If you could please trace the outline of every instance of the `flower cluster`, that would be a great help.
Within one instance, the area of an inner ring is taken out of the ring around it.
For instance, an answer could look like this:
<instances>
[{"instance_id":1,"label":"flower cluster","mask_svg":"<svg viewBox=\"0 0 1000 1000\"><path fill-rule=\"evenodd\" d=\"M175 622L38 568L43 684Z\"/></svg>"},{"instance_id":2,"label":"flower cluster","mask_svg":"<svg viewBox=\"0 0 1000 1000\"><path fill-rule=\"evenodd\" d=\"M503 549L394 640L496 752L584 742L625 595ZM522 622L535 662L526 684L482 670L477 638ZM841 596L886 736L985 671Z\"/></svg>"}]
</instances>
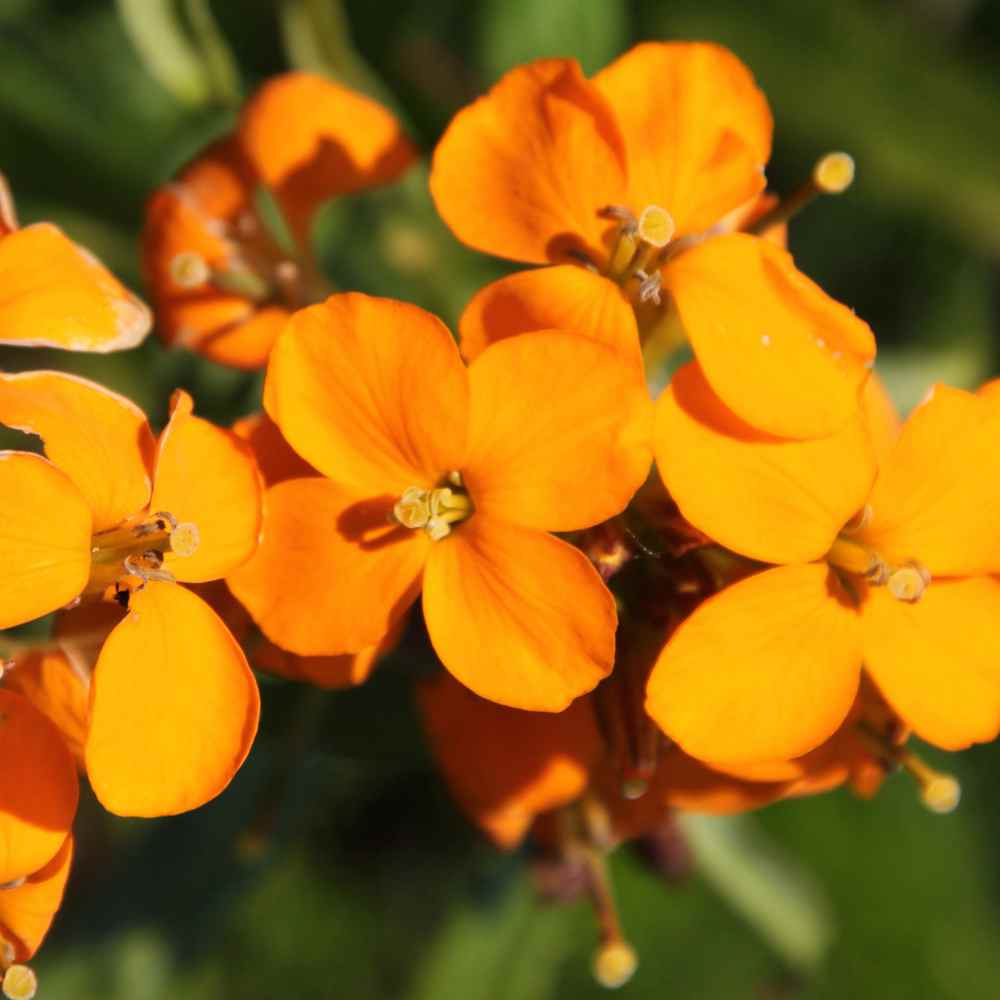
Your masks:
<instances>
[{"instance_id":1,"label":"flower cluster","mask_svg":"<svg viewBox=\"0 0 1000 1000\"><path fill-rule=\"evenodd\" d=\"M747 67L722 47L700 43L641 44L588 80L573 59L547 59L514 69L452 121L433 154L429 189L441 218L468 247L531 266L484 287L465 308L455 337L438 318L412 304L330 289L311 250L311 223L322 201L397 179L417 157L392 114L368 98L301 71L270 80L246 103L236 127L150 197L142 254L160 338L240 369L266 368L261 410L224 429L194 415L191 396L178 389L159 435L133 403L92 382L50 370L0 375L0 423L40 438L45 450L0 452L0 629L55 615L45 643L11 637L0 695L0 738L9 767L0 791L0 964L8 997L33 994L32 958L59 904L69 868L80 772L111 813L150 817L195 809L225 789L251 749L261 704L252 668L330 688L361 684L386 652L427 642L443 669L415 680L417 702L442 773L465 812L504 850L533 835L539 859L579 870L601 925L593 972L608 987L626 982L637 965L613 906L603 858L617 843L661 835L677 810L732 813L846 784L869 797L896 766L910 771L932 810L954 808L959 788L908 749L910 734L949 751L994 738L1000 730L1000 483L991 462L1000 430L1000 388L973 393L937 385L902 425L874 369L875 339L867 324L800 272L785 247L787 221L814 196L846 190L854 169L845 153L825 156L802 187L783 199L765 190L773 119ZM90 256L47 222L17 229L6 188L0 189L0 342L102 352L133 346L150 330L151 313Z\"/></svg>"}]
</instances>

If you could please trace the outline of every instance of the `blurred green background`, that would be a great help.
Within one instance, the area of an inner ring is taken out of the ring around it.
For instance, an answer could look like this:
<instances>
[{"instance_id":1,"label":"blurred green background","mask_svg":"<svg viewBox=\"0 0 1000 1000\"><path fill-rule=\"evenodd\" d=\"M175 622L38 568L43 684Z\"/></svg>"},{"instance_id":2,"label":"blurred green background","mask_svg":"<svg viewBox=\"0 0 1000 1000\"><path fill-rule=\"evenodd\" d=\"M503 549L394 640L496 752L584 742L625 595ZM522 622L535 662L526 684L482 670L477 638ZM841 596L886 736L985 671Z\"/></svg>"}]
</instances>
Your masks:
<instances>
[{"instance_id":1,"label":"blurred green background","mask_svg":"<svg viewBox=\"0 0 1000 1000\"><path fill-rule=\"evenodd\" d=\"M100 255L134 288L140 287L136 248L145 198L208 140L230 127L240 95L291 64L326 70L393 105L426 152L456 110L519 60L573 54L592 72L641 39L706 38L726 43L749 64L772 102L777 124L771 186L789 190L827 149L845 148L856 156L859 179L847 195L814 205L793 227L790 243L802 268L872 324L880 339L879 367L905 409L937 378L970 388L999 369L996 268L1000 249L1000 4L986 0L762 0L399 0L395 3L252 0L0 0L0 167L9 177L23 222L51 218ZM78 825L79 851L65 907L36 964L44 1000L134 1000L287 997L535 1000L599 996L587 969L596 934L587 905L545 906L534 900L521 858L499 857L458 816L427 756L409 700L404 653L360 690L332 695L267 681L261 736L248 764L222 798L195 815L151 822L113 820L85 798ZM906 778L894 777L875 801L863 804L844 792L774 806L753 817L686 824L697 862L690 878L670 885L625 849L612 860L624 921L643 962L622 996L634 998L996 998L1000 992L1000 750L986 746L942 763L963 779L964 804L948 818L925 813ZM453 323L470 294L504 267L458 246L432 212L423 166L396 188L339 201L324 211L320 235L324 264L338 286L414 300ZM106 358L0 350L0 368L63 367L89 375L136 399L160 423L173 386L190 388L202 413L226 422L255 408L260 379L163 350L154 338L138 350Z\"/></svg>"}]
</instances>

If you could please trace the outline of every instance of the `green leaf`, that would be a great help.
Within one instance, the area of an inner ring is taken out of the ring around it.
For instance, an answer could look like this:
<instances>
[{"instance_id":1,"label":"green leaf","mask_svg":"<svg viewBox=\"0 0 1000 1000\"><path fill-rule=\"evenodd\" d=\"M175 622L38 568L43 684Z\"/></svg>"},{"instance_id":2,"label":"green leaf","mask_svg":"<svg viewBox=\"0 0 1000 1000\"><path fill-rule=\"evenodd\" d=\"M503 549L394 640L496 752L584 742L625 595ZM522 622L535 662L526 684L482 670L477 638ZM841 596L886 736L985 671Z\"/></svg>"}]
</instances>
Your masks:
<instances>
[{"instance_id":1,"label":"green leaf","mask_svg":"<svg viewBox=\"0 0 1000 1000\"><path fill-rule=\"evenodd\" d=\"M614 59L627 45L627 22L623 3L618 0L589 0L585 4L575 0L486 0L479 7L479 43L482 63L490 79L495 79L515 65L545 56L574 56L580 61L586 73L593 73Z\"/></svg>"},{"instance_id":2,"label":"green leaf","mask_svg":"<svg viewBox=\"0 0 1000 1000\"><path fill-rule=\"evenodd\" d=\"M750 815L719 817L680 814L679 821L694 850L700 872L716 891L760 933L789 965L804 971L814 970L826 955L834 938L830 903L814 877L777 846Z\"/></svg>"}]
</instances>

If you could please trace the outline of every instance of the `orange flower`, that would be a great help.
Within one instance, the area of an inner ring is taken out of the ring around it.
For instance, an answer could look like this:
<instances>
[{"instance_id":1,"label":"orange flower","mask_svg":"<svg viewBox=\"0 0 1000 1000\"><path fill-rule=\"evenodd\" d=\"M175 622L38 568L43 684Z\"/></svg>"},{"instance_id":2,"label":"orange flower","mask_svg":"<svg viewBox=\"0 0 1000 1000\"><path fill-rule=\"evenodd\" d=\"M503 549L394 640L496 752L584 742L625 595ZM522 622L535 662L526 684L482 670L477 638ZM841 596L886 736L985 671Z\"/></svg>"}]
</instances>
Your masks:
<instances>
[{"instance_id":1,"label":"orange flower","mask_svg":"<svg viewBox=\"0 0 1000 1000\"><path fill-rule=\"evenodd\" d=\"M375 102L321 76L293 71L267 81L245 105L236 132L211 146L169 184L154 193L148 207L143 252L145 270L158 310L158 332L168 344L182 344L222 364L251 369L262 366L274 341L292 310L323 297L323 283L310 252L310 226L316 209L325 200L394 181L412 163L416 153L391 113ZM288 224L294 247L277 236L258 213L255 195L258 185L267 186Z\"/></svg>"},{"instance_id":2,"label":"orange flower","mask_svg":"<svg viewBox=\"0 0 1000 1000\"><path fill-rule=\"evenodd\" d=\"M817 746L839 727L854 700L863 664L890 706L920 737L948 750L995 738L1000 727L1000 653L995 625L1000 611L1000 583L989 574L1000 572L1000 535L994 514L1000 501L1000 482L994 459L1000 413L988 399L939 385L907 421L879 468L868 430L881 411L872 403L834 437L791 443L755 431L723 405L696 364L682 368L658 404L654 447L661 476L684 516L700 530L742 556L777 565L728 587L698 607L667 643L649 681L647 707L664 731L695 757L719 763L738 764L796 757ZM871 435L884 452L888 427Z\"/></svg>"},{"instance_id":3,"label":"orange flower","mask_svg":"<svg viewBox=\"0 0 1000 1000\"><path fill-rule=\"evenodd\" d=\"M156 442L142 413L132 403L90 382L53 371L0 376L0 421L43 438L48 458L24 452L0 452L0 503L3 515L0 552L6 575L0 593L0 627L12 627L74 602L114 596L130 611L111 630L99 651L90 694L90 715L84 755L87 772L98 799L112 812L133 815L160 815L192 809L222 791L245 758L256 730L260 698L242 652L218 617L193 593L174 583L215 580L252 555L260 529L260 488L253 458L235 437L192 415L191 399L182 391L174 395L169 423Z\"/></svg>"},{"instance_id":4,"label":"orange flower","mask_svg":"<svg viewBox=\"0 0 1000 1000\"><path fill-rule=\"evenodd\" d=\"M54 347L73 351L108 352L134 347L145 338L153 324L149 310L86 250L73 242L52 223L42 222L18 229L12 199L4 177L0 174L0 343L33 347Z\"/></svg>"},{"instance_id":5,"label":"orange flower","mask_svg":"<svg viewBox=\"0 0 1000 1000\"><path fill-rule=\"evenodd\" d=\"M611 670L616 617L613 599L582 552L547 532L579 530L620 512L648 472L651 404L635 373L607 348L570 333L551 332L494 345L466 371L448 330L432 315L402 303L349 293L295 314L272 354L265 386L265 407L295 450L325 477L282 481L266 494L264 535L256 557L227 578L232 589L273 642L303 656L358 651L381 641L422 591L424 616L435 651L451 672L478 694L505 704L557 712Z\"/></svg>"},{"instance_id":6,"label":"orange flower","mask_svg":"<svg viewBox=\"0 0 1000 1000\"><path fill-rule=\"evenodd\" d=\"M463 350L471 357L493 340L538 328L571 328L637 357L639 329L630 304L635 301L644 333L669 319L662 308L652 309L666 291L712 388L738 415L758 429L795 439L828 435L846 422L856 408L876 347L869 327L799 272L782 247L734 227L750 224L765 184L763 168L770 154L772 121L766 101L745 66L725 48L705 43L648 43L637 46L588 81L574 60L546 59L510 71L491 91L456 116L435 152L430 186L440 214L459 238L477 249L528 263L557 265L508 277L487 287L474 299L461 323ZM832 190L847 179L826 168L817 181Z\"/></svg>"}]
</instances>

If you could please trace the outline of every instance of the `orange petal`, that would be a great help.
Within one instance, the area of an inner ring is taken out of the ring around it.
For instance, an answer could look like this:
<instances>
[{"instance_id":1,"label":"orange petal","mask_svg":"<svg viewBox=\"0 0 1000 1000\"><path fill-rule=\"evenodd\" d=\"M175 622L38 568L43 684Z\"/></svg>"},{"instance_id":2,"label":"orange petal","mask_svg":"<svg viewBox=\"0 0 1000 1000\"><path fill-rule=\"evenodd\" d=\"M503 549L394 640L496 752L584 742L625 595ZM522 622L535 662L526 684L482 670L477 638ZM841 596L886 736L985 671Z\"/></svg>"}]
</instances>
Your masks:
<instances>
[{"instance_id":1,"label":"orange petal","mask_svg":"<svg viewBox=\"0 0 1000 1000\"><path fill-rule=\"evenodd\" d=\"M250 303L244 303L245 308L236 320L209 325L202 336L183 337L177 343L218 364L249 371L260 369L266 364L273 345L284 328L291 314L285 307L273 305L255 307ZM212 307L217 317L221 312L221 303L215 303Z\"/></svg>"},{"instance_id":2,"label":"orange petal","mask_svg":"<svg viewBox=\"0 0 1000 1000\"><path fill-rule=\"evenodd\" d=\"M72 757L55 725L21 695L0 688L0 750L4 763L4 780L0 786L0 885L36 872L48 863L59 850L73 823L78 800L79 782Z\"/></svg>"},{"instance_id":3,"label":"orange petal","mask_svg":"<svg viewBox=\"0 0 1000 1000\"><path fill-rule=\"evenodd\" d=\"M186 393L179 389L172 400L170 421L160 437L150 510L167 511L181 522L193 522L197 527L200 540L196 551L190 556L167 556L168 568L178 580L196 582L219 579L248 559L256 549L261 527L261 482L250 447L234 434L192 415L192 400Z\"/></svg>"},{"instance_id":4,"label":"orange petal","mask_svg":"<svg viewBox=\"0 0 1000 1000\"><path fill-rule=\"evenodd\" d=\"M210 145L179 173L175 186L183 191L183 195L204 217L219 220L234 220L246 209L251 208L257 179L253 165L247 161L238 138L234 135L228 135Z\"/></svg>"},{"instance_id":5,"label":"orange petal","mask_svg":"<svg viewBox=\"0 0 1000 1000\"><path fill-rule=\"evenodd\" d=\"M576 60L548 59L521 66L507 73L489 92L455 116L434 152L430 182L431 192L441 217L460 240L477 249L516 260L542 264L563 259L570 249L582 249L598 261L605 255L604 234L612 227L598 214L605 206L624 203L626 168L624 146L613 111L595 86L584 78Z\"/></svg>"},{"instance_id":6,"label":"orange petal","mask_svg":"<svg viewBox=\"0 0 1000 1000\"><path fill-rule=\"evenodd\" d=\"M996 627L1000 617L1000 581L983 577L960 580L935 580L916 604L896 600L883 588L870 588L862 606L865 663L889 705L924 739L948 750L962 749L972 743L992 741L1000 732L1000 636Z\"/></svg>"},{"instance_id":7,"label":"orange petal","mask_svg":"<svg viewBox=\"0 0 1000 1000\"><path fill-rule=\"evenodd\" d=\"M503 849L513 849L521 842L537 814L563 805L578 797L587 785L589 770L599 758L604 746L589 699L580 699L558 714L528 712L502 707L473 694L445 673L420 682L417 687L418 702L431 747L447 783L462 810Z\"/></svg>"},{"instance_id":8,"label":"orange petal","mask_svg":"<svg viewBox=\"0 0 1000 1000\"><path fill-rule=\"evenodd\" d=\"M574 264L518 272L487 285L470 301L459 323L462 352L469 361L473 360L490 344L514 335L532 331L558 329L577 333L605 344L615 350L641 372L643 365L635 313L620 286L602 276Z\"/></svg>"},{"instance_id":9,"label":"orange petal","mask_svg":"<svg viewBox=\"0 0 1000 1000\"><path fill-rule=\"evenodd\" d=\"M48 370L10 375L0 373L0 422L24 432L41 436L48 459L70 478L90 505L95 532L114 527L147 505L150 495L150 473L155 445L146 417L134 403L94 383L73 375Z\"/></svg>"},{"instance_id":10,"label":"orange petal","mask_svg":"<svg viewBox=\"0 0 1000 1000\"><path fill-rule=\"evenodd\" d=\"M724 546L752 558L777 563L809 561L824 555L845 523L865 504L876 471L869 438L860 413L834 436L805 442L774 438L754 430L727 409L709 387L697 363L681 368L656 404L655 448L658 470L686 520Z\"/></svg>"},{"instance_id":11,"label":"orange petal","mask_svg":"<svg viewBox=\"0 0 1000 1000\"><path fill-rule=\"evenodd\" d=\"M911 413L902 430L898 443L883 465L870 499L874 518L860 537L896 566L915 558L934 575L957 576L1000 571L1000 471L996 459L997 443L1000 439L1000 409L986 398L938 384L929 400Z\"/></svg>"},{"instance_id":12,"label":"orange petal","mask_svg":"<svg viewBox=\"0 0 1000 1000\"><path fill-rule=\"evenodd\" d=\"M901 430L902 422L897 409L883 381L876 371L872 373L862 394L862 406L877 461L880 466L884 463L894 448Z\"/></svg>"},{"instance_id":13,"label":"orange petal","mask_svg":"<svg viewBox=\"0 0 1000 1000\"><path fill-rule=\"evenodd\" d=\"M194 809L215 797L226 787L247 756L257 730L259 699L256 683L240 647L211 608L191 592L176 584L152 582L130 596L130 613L111 633L100 655L92 682L91 721L85 754L88 775L97 798L112 813L134 816L170 815Z\"/></svg>"},{"instance_id":14,"label":"orange petal","mask_svg":"<svg viewBox=\"0 0 1000 1000\"><path fill-rule=\"evenodd\" d=\"M42 943L61 904L74 852L74 838L69 834L56 855L40 870L30 876L21 884L12 888L0 889L0 939L14 947L14 960L22 962L32 958Z\"/></svg>"},{"instance_id":15,"label":"orange petal","mask_svg":"<svg viewBox=\"0 0 1000 1000\"><path fill-rule=\"evenodd\" d=\"M629 204L638 215L646 205L657 204L673 215L679 237L706 229L764 189L763 168L769 158L773 123L767 101L744 64L724 47L707 43L652 43L639 44L595 76L593 82L614 108L628 151Z\"/></svg>"},{"instance_id":16,"label":"orange petal","mask_svg":"<svg viewBox=\"0 0 1000 1000\"><path fill-rule=\"evenodd\" d=\"M425 534L388 524L388 516L396 497L359 498L326 479L315 478L284 481L268 490L264 499L265 517L261 543L254 557L226 579L231 589L264 633L281 647L305 657L357 652L378 643L409 608L419 591L421 571L430 541Z\"/></svg>"},{"instance_id":17,"label":"orange petal","mask_svg":"<svg viewBox=\"0 0 1000 1000\"><path fill-rule=\"evenodd\" d=\"M265 184L273 190L293 230L302 236L317 205L328 198L388 183L405 171L415 160L417 152L403 133L396 117L382 105L323 76L305 72L290 72L268 80L249 100L243 110L238 135L245 154Z\"/></svg>"},{"instance_id":18,"label":"orange petal","mask_svg":"<svg viewBox=\"0 0 1000 1000\"><path fill-rule=\"evenodd\" d=\"M504 339L483 352L469 368L470 400L468 456L461 472L477 512L532 528L562 532L587 527L620 513L650 472L652 405L645 385L634 368L608 347L572 333L544 330L528 336Z\"/></svg>"},{"instance_id":19,"label":"orange petal","mask_svg":"<svg viewBox=\"0 0 1000 1000\"><path fill-rule=\"evenodd\" d=\"M295 313L271 355L264 395L265 407L293 448L321 473L366 495L400 494L409 486L436 486L449 471L460 468L465 451L468 387L465 369L450 333L437 318L417 307L400 302L350 293L332 296L324 303Z\"/></svg>"},{"instance_id":20,"label":"orange petal","mask_svg":"<svg viewBox=\"0 0 1000 1000\"><path fill-rule=\"evenodd\" d=\"M870 328L849 309L832 299L796 268L790 255L774 244L742 233L712 238L675 256L663 269L663 283L674 299L690 343L714 390L734 412L758 429L784 437L807 438L829 435L844 425L857 409L876 349Z\"/></svg>"},{"instance_id":21,"label":"orange petal","mask_svg":"<svg viewBox=\"0 0 1000 1000\"><path fill-rule=\"evenodd\" d=\"M4 581L0 597L0 628L7 628L27 622L53 611L77 597L83 590L90 575L92 522L90 509L81 493L66 475L45 459L33 454L7 451L0 453L0 564L3 568Z\"/></svg>"},{"instance_id":22,"label":"orange petal","mask_svg":"<svg viewBox=\"0 0 1000 1000\"><path fill-rule=\"evenodd\" d=\"M405 619L401 619L380 642L353 654L343 654L336 656L299 656L289 652L265 639L253 650L253 660L255 667L288 679L312 684L323 689L342 689L358 686L367 680L380 659L396 647L401 636Z\"/></svg>"},{"instance_id":23,"label":"orange petal","mask_svg":"<svg viewBox=\"0 0 1000 1000\"><path fill-rule=\"evenodd\" d=\"M104 353L134 347L144 339L153 324L149 310L87 251L70 240L56 227L48 223L39 223L0 237L0 343L22 346L38 346Z\"/></svg>"},{"instance_id":24,"label":"orange petal","mask_svg":"<svg viewBox=\"0 0 1000 1000\"><path fill-rule=\"evenodd\" d=\"M460 681L481 697L516 708L552 712L562 711L574 699L592 689L613 667L617 615L614 600L585 555L562 540L476 513L447 538L432 545L425 570L423 608L430 639L443 664Z\"/></svg>"},{"instance_id":25,"label":"orange petal","mask_svg":"<svg viewBox=\"0 0 1000 1000\"><path fill-rule=\"evenodd\" d=\"M704 602L675 632L655 665L647 690L647 710L664 732L693 757L718 764L764 762L798 757L819 745L837 729L851 707L858 686L861 660L861 631L856 613L826 564L777 568L746 578Z\"/></svg>"},{"instance_id":26,"label":"orange petal","mask_svg":"<svg viewBox=\"0 0 1000 1000\"><path fill-rule=\"evenodd\" d=\"M69 750L80 765L88 726L89 700L89 676L75 666L68 655L59 649L36 649L16 656L3 675L4 687L23 696L55 725Z\"/></svg>"},{"instance_id":27,"label":"orange petal","mask_svg":"<svg viewBox=\"0 0 1000 1000\"><path fill-rule=\"evenodd\" d=\"M317 472L295 452L285 440L276 424L266 413L261 412L239 419L232 427L233 433L249 443L266 486L272 486L287 479L313 477Z\"/></svg>"},{"instance_id":28,"label":"orange petal","mask_svg":"<svg viewBox=\"0 0 1000 1000\"><path fill-rule=\"evenodd\" d=\"M1000 377L987 382L977 390L977 395L991 402L991 404L1000 404Z\"/></svg>"}]
</instances>

